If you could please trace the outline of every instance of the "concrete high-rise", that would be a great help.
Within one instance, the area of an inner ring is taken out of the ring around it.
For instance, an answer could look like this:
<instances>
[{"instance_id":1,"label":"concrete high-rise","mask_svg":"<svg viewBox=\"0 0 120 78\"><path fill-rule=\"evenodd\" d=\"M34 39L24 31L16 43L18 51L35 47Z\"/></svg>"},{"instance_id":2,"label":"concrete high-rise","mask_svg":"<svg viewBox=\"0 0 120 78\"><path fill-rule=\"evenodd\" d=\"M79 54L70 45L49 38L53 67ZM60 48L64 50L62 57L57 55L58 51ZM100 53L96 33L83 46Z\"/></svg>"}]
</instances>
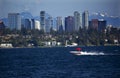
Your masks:
<instances>
[{"instance_id":1,"label":"concrete high-rise","mask_svg":"<svg viewBox=\"0 0 120 78\"><path fill-rule=\"evenodd\" d=\"M31 21L29 19L25 19L25 23L24 24L25 28L30 30L31 28Z\"/></svg>"},{"instance_id":2,"label":"concrete high-rise","mask_svg":"<svg viewBox=\"0 0 120 78\"><path fill-rule=\"evenodd\" d=\"M62 29L60 28L64 28L62 26L62 17L57 17L56 20L57 31L61 31Z\"/></svg>"},{"instance_id":3,"label":"concrete high-rise","mask_svg":"<svg viewBox=\"0 0 120 78\"><path fill-rule=\"evenodd\" d=\"M9 13L8 16L8 25L10 29L14 29L21 30L21 17L19 13Z\"/></svg>"},{"instance_id":4,"label":"concrete high-rise","mask_svg":"<svg viewBox=\"0 0 120 78\"><path fill-rule=\"evenodd\" d=\"M104 32L104 31L106 28L107 24L106 20L99 20L98 23L98 31L100 32Z\"/></svg>"},{"instance_id":5,"label":"concrete high-rise","mask_svg":"<svg viewBox=\"0 0 120 78\"><path fill-rule=\"evenodd\" d=\"M45 32L49 33L51 28L53 24L53 22L52 17L48 17L45 22Z\"/></svg>"},{"instance_id":6,"label":"concrete high-rise","mask_svg":"<svg viewBox=\"0 0 120 78\"><path fill-rule=\"evenodd\" d=\"M5 27L4 23L2 23L4 22L0 20L0 35L2 35L4 31Z\"/></svg>"},{"instance_id":7,"label":"concrete high-rise","mask_svg":"<svg viewBox=\"0 0 120 78\"><path fill-rule=\"evenodd\" d=\"M74 17L73 16L69 16L65 18L65 31L68 32L74 32L75 31L74 22Z\"/></svg>"},{"instance_id":8,"label":"concrete high-rise","mask_svg":"<svg viewBox=\"0 0 120 78\"><path fill-rule=\"evenodd\" d=\"M46 15L45 11L41 11L40 14L40 20L41 24L40 22L41 26L41 30L45 31L45 13Z\"/></svg>"},{"instance_id":9,"label":"concrete high-rise","mask_svg":"<svg viewBox=\"0 0 120 78\"><path fill-rule=\"evenodd\" d=\"M30 25L31 29L35 29L35 20L33 19L29 20L31 21L31 27Z\"/></svg>"},{"instance_id":10,"label":"concrete high-rise","mask_svg":"<svg viewBox=\"0 0 120 78\"><path fill-rule=\"evenodd\" d=\"M80 28L82 29L83 28L82 23L82 14L80 14Z\"/></svg>"},{"instance_id":11,"label":"concrete high-rise","mask_svg":"<svg viewBox=\"0 0 120 78\"><path fill-rule=\"evenodd\" d=\"M93 20L89 21L89 28L92 29L99 31L99 32L103 32L106 28L107 23L106 20L104 20L92 19Z\"/></svg>"},{"instance_id":12,"label":"concrete high-rise","mask_svg":"<svg viewBox=\"0 0 120 78\"><path fill-rule=\"evenodd\" d=\"M74 21L75 31L79 31L80 26L82 29L81 25L82 27L80 20L80 13L77 11L75 11L74 14Z\"/></svg>"},{"instance_id":13,"label":"concrete high-rise","mask_svg":"<svg viewBox=\"0 0 120 78\"><path fill-rule=\"evenodd\" d=\"M89 28L91 29L98 30L98 19L91 19L93 20L89 21Z\"/></svg>"},{"instance_id":14,"label":"concrete high-rise","mask_svg":"<svg viewBox=\"0 0 120 78\"><path fill-rule=\"evenodd\" d=\"M88 11L84 11L84 13L82 15L82 24L83 28L87 30L89 25L89 21L88 17L89 19L89 15Z\"/></svg>"},{"instance_id":15,"label":"concrete high-rise","mask_svg":"<svg viewBox=\"0 0 120 78\"><path fill-rule=\"evenodd\" d=\"M37 20L35 20L35 29L40 30L40 22Z\"/></svg>"},{"instance_id":16,"label":"concrete high-rise","mask_svg":"<svg viewBox=\"0 0 120 78\"><path fill-rule=\"evenodd\" d=\"M0 20L0 30L1 30L5 29L5 25L4 25L3 21Z\"/></svg>"}]
</instances>

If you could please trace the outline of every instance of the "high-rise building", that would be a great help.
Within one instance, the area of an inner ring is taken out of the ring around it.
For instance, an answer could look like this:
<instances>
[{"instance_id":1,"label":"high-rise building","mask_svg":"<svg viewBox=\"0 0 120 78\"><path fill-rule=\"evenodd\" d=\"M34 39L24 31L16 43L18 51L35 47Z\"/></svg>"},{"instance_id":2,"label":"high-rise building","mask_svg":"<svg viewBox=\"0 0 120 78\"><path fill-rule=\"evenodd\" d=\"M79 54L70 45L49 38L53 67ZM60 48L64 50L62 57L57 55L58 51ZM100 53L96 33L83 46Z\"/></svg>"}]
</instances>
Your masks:
<instances>
[{"instance_id":1,"label":"high-rise building","mask_svg":"<svg viewBox=\"0 0 120 78\"><path fill-rule=\"evenodd\" d=\"M71 32L75 31L74 23L74 19L73 16L69 16L65 18L65 31L67 32Z\"/></svg>"},{"instance_id":2,"label":"high-rise building","mask_svg":"<svg viewBox=\"0 0 120 78\"><path fill-rule=\"evenodd\" d=\"M21 28L25 28L25 19L21 19Z\"/></svg>"},{"instance_id":3,"label":"high-rise building","mask_svg":"<svg viewBox=\"0 0 120 78\"><path fill-rule=\"evenodd\" d=\"M51 28L55 27L54 26L54 20L51 16Z\"/></svg>"},{"instance_id":4,"label":"high-rise building","mask_svg":"<svg viewBox=\"0 0 120 78\"><path fill-rule=\"evenodd\" d=\"M41 26L41 30L44 30L45 32L45 11L41 11L40 14L40 20L41 24L40 22Z\"/></svg>"},{"instance_id":5,"label":"high-rise building","mask_svg":"<svg viewBox=\"0 0 120 78\"><path fill-rule=\"evenodd\" d=\"M29 20L31 21L31 29L35 29L35 20L33 19Z\"/></svg>"},{"instance_id":6,"label":"high-rise building","mask_svg":"<svg viewBox=\"0 0 120 78\"><path fill-rule=\"evenodd\" d=\"M98 30L98 21L99 23L98 19L92 19L89 23L89 28L91 29Z\"/></svg>"},{"instance_id":7,"label":"high-rise building","mask_svg":"<svg viewBox=\"0 0 120 78\"><path fill-rule=\"evenodd\" d=\"M29 29L29 30L34 29L35 29L35 23L34 19L22 19L22 28Z\"/></svg>"},{"instance_id":8,"label":"high-rise building","mask_svg":"<svg viewBox=\"0 0 120 78\"><path fill-rule=\"evenodd\" d=\"M85 11L82 16L82 22L83 28L87 30L89 25L89 21L88 17L89 19L89 15L88 11Z\"/></svg>"},{"instance_id":9,"label":"high-rise building","mask_svg":"<svg viewBox=\"0 0 120 78\"><path fill-rule=\"evenodd\" d=\"M4 25L3 21L0 20L0 30L1 30L5 29L5 25Z\"/></svg>"},{"instance_id":10,"label":"high-rise building","mask_svg":"<svg viewBox=\"0 0 120 78\"><path fill-rule=\"evenodd\" d=\"M57 31L61 31L62 29L60 28L63 28L62 25L63 27L62 22L62 17L57 17L56 20Z\"/></svg>"},{"instance_id":11,"label":"high-rise building","mask_svg":"<svg viewBox=\"0 0 120 78\"><path fill-rule=\"evenodd\" d=\"M107 23L106 20L101 19L103 20L93 19L90 21L89 22L89 28L92 29L96 30L100 32L103 32L106 28Z\"/></svg>"},{"instance_id":12,"label":"high-rise building","mask_svg":"<svg viewBox=\"0 0 120 78\"><path fill-rule=\"evenodd\" d=\"M28 29L31 30L31 19L22 19L22 28Z\"/></svg>"},{"instance_id":13,"label":"high-rise building","mask_svg":"<svg viewBox=\"0 0 120 78\"><path fill-rule=\"evenodd\" d=\"M82 14L80 14L80 28L82 29L83 28L82 21Z\"/></svg>"},{"instance_id":14,"label":"high-rise building","mask_svg":"<svg viewBox=\"0 0 120 78\"><path fill-rule=\"evenodd\" d=\"M3 22L3 21L0 20L0 35L2 35L5 28L5 26Z\"/></svg>"},{"instance_id":15,"label":"high-rise building","mask_svg":"<svg viewBox=\"0 0 120 78\"><path fill-rule=\"evenodd\" d=\"M53 22L52 17L48 17L45 22L45 32L49 33L51 28L53 24Z\"/></svg>"},{"instance_id":16,"label":"high-rise building","mask_svg":"<svg viewBox=\"0 0 120 78\"><path fill-rule=\"evenodd\" d=\"M9 13L8 16L8 26L11 28L9 29L14 29L21 30L21 17L19 13Z\"/></svg>"},{"instance_id":17,"label":"high-rise building","mask_svg":"<svg viewBox=\"0 0 120 78\"><path fill-rule=\"evenodd\" d=\"M25 19L25 28L27 29L31 29L31 21L29 19Z\"/></svg>"},{"instance_id":18,"label":"high-rise building","mask_svg":"<svg viewBox=\"0 0 120 78\"><path fill-rule=\"evenodd\" d=\"M77 11L75 11L74 14L74 21L75 31L78 31L81 26L80 19L80 13Z\"/></svg>"},{"instance_id":19,"label":"high-rise building","mask_svg":"<svg viewBox=\"0 0 120 78\"><path fill-rule=\"evenodd\" d=\"M98 31L103 32L106 28L107 24L106 20L99 20L98 23Z\"/></svg>"},{"instance_id":20,"label":"high-rise building","mask_svg":"<svg viewBox=\"0 0 120 78\"><path fill-rule=\"evenodd\" d=\"M35 21L35 29L40 30L40 21L36 20Z\"/></svg>"}]
</instances>

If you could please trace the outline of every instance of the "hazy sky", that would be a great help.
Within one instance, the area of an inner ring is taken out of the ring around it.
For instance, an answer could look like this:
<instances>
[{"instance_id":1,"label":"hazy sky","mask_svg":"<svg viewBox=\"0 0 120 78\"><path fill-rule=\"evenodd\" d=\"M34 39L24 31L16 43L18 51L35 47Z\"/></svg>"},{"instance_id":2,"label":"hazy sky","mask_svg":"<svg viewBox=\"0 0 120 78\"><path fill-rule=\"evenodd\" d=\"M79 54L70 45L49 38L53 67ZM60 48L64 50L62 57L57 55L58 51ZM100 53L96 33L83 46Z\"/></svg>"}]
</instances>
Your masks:
<instances>
[{"instance_id":1,"label":"hazy sky","mask_svg":"<svg viewBox=\"0 0 120 78\"><path fill-rule=\"evenodd\" d=\"M54 17L59 16L64 16L73 15L74 10L75 11L79 11L80 13L84 11L84 10L88 10L90 13L95 12L106 12L110 15L116 16L120 16L120 0L0 0L0 18L5 17L7 17L8 12L9 13L16 12L21 12L26 11L30 12L33 16L39 16L39 14L41 10L45 10L48 13Z\"/></svg>"}]
</instances>

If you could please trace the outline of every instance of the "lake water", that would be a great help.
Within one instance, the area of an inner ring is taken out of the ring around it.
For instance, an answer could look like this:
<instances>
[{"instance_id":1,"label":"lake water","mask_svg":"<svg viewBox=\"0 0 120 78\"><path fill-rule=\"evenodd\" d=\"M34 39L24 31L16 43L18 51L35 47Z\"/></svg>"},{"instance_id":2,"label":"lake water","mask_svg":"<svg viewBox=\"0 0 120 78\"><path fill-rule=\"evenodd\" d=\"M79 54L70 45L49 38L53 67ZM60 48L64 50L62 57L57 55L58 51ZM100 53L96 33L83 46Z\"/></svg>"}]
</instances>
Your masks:
<instances>
[{"instance_id":1,"label":"lake water","mask_svg":"<svg viewBox=\"0 0 120 78\"><path fill-rule=\"evenodd\" d=\"M71 53L69 52L76 49L76 47L62 47L44 48L20 48L4 49L0 49L0 78L120 78L120 46L101 46L97 47L93 46L95 47L81 47L82 49L82 51L90 52L94 52L98 53L101 52L105 54L106 55L83 55L78 56Z\"/></svg>"}]
</instances>

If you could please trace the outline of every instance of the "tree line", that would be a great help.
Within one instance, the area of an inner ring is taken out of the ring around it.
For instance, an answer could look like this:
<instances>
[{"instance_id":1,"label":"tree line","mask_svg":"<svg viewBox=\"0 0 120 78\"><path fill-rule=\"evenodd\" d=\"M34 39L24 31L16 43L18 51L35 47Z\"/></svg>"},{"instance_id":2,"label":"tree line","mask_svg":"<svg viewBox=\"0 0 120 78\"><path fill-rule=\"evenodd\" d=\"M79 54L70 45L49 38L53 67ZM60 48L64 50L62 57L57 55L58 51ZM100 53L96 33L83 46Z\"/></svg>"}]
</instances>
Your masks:
<instances>
[{"instance_id":1,"label":"tree line","mask_svg":"<svg viewBox=\"0 0 120 78\"><path fill-rule=\"evenodd\" d=\"M94 45L96 46L109 44L119 44L120 42L120 29L112 28L110 29L112 30L101 31L103 32L98 32L97 30L91 29L86 30L82 29L79 29L79 31L69 32L61 31L63 32L56 31L51 28L50 32L48 33L46 33L42 30L35 30L37 29L30 30L23 28L20 30L15 30L17 29L11 30L8 28L6 28L6 30L5 28L1 34L0 43L7 42L8 42L12 43L14 47L27 47L29 43L30 44L33 44L33 46L44 46L44 43L42 42L48 41L52 41L54 40L58 42L61 42L61 46L64 46L66 41L67 40L68 40L68 44L76 43L81 46L89 46ZM117 40L119 42L115 43L115 41L113 40ZM11 36L7 38L7 35L11 35ZM3 36L5 37L2 37Z\"/></svg>"}]
</instances>

